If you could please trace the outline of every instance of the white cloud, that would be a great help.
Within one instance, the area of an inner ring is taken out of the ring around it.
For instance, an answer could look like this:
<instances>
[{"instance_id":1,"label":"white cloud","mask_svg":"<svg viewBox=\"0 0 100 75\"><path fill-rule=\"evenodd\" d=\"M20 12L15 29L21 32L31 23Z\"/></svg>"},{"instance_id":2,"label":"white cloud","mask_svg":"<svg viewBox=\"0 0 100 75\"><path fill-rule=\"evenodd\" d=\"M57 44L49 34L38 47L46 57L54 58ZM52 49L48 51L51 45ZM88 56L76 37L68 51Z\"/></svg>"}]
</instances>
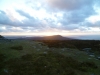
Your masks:
<instances>
[{"instance_id":1,"label":"white cloud","mask_svg":"<svg viewBox=\"0 0 100 75\"><path fill-rule=\"evenodd\" d=\"M88 18L86 20L94 24L98 21L100 21L100 15L93 15L95 16L91 16Z\"/></svg>"},{"instance_id":2,"label":"white cloud","mask_svg":"<svg viewBox=\"0 0 100 75\"><path fill-rule=\"evenodd\" d=\"M0 32L2 31L3 32L7 31L10 32L26 32L30 33L35 32L52 32L52 31L56 33L57 32L62 32L63 35L63 31L66 32L70 33L73 32L85 32L90 31L90 32L95 30L96 29L99 32L98 30L100 26L100 14L99 5L97 8L96 2L93 0L19 0L21 1L15 0L2 0L2 4L3 3L0 7L0 25L4 26L5 27L1 29ZM95 28L94 30L93 27L97 27L97 29Z\"/></svg>"}]
</instances>

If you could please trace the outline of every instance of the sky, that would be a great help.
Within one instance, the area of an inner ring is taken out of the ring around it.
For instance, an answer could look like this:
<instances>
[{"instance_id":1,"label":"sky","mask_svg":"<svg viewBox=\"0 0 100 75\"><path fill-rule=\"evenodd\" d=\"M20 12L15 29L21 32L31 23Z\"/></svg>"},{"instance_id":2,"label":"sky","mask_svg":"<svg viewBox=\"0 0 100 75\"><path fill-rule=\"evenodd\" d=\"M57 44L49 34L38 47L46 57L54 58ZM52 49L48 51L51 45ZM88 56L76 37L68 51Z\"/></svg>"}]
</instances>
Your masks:
<instances>
[{"instance_id":1,"label":"sky","mask_svg":"<svg viewBox=\"0 0 100 75\"><path fill-rule=\"evenodd\" d=\"M100 0L0 0L0 35L42 35L66 35L64 36L73 35L100 35Z\"/></svg>"}]
</instances>

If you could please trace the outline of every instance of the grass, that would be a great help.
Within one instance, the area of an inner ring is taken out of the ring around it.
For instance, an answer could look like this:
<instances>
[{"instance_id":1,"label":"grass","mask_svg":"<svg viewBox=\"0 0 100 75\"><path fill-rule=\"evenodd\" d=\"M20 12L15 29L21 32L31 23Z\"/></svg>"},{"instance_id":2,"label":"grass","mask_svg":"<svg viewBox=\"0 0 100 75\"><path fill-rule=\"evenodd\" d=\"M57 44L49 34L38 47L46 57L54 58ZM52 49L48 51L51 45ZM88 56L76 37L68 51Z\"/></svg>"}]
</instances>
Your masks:
<instances>
[{"instance_id":1,"label":"grass","mask_svg":"<svg viewBox=\"0 0 100 75\"><path fill-rule=\"evenodd\" d=\"M55 71L51 73L54 73L50 75L56 74L55 75L57 74L55 70L58 67L59 63L55 61L57 60L60 55L65 57L69 57L78 61L79 62L93 62L99 67L96 69L90 67L86 67L89 69L88 72L84 72L76 69L75 68L73 69L73 68L67 69L66 67L66 71L70 70L72 69L72 72L73 74L69 74L71 75L75 75L74 74L74 71L75 73L77 75L79 74L80 75L88 75L92 74L92 73L96 75L100 75L100 60L96 60L94 57L90 57L86 52L80 51L78 49L62 48L48 48L48 46L40 44L42 43L40 42L33 41L23 40L13 40L10 42L6 42L6 43L4 42L0 43L0 54L2 54L6 57L5 60L5 61L14 60L17 62L18 61L20 65L20 61L21 62L23 63L22 59L25 59L23 60L28 59L25 61L32 60L28 58L31 58L31 54L32 55L32 59L34 59L34 61L38 61L41 62L42 60L43 64L39 63L37 64L41 64L41 67L44 63L48 64L49 67L51 63L55 63L51 65L55 65L56 68L52 67L52 70L50 71ZM20 50L18 50L10 47L18 47L16 46L20 46L24 49ZM62 73L62 75L66 74L65 71L61 71ZM61 64L65 63L64 61L63 63L61 62L65 60L60 59ZM52 52L55 54L50 53L52 54L50 55L51 54L47 55L49 51L49 53ZM75 63L71 61L73 65ZM56 55L56 54L58 54L57 58ZM49 58L51 60L48 60ZM27 68L29 66L28 64ZM59 67L63 68L60 66L59 66ZM77 74L76 73L78 72L78 74ZM45 56L46 54L46 58ZM13 64L15 64L14 62ZM27 73L26 75L28 75ZM25 56L26 55L28 56ZM47 58L48 56L48 59ZM92 59L89 59L90 58ZM35 65L35 62L34 63Z\"/></svg>"}]
</instances>

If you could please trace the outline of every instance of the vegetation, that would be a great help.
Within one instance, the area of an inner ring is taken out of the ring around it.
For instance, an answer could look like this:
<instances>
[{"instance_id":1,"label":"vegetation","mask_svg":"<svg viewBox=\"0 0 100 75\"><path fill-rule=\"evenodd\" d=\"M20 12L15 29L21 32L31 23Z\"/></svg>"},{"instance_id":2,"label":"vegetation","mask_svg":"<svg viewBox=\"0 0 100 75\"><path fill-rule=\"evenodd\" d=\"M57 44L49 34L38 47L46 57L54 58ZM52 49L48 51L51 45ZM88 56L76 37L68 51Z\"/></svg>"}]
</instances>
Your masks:
<instances>
[{"instance_id":1,"label":"vegetation","mask_svg":"<svg viewBox=\"0 0 100 75\"><path fill-rule=\"evenodd\" d=\"M19 50L23 50L23 47L21 46L13 46L9 48L12 48L10 49Z\"/></svg>"},{"instance_id":2,"label":"vegetation","mask_svg":"<svg viewBox=\"0 0 100 75\"><path fill-rule=\"evenodd\" d=\"M86 62L82 62L82 66L84 66L94 68L98 68L96 64L93 62L88 62L90 61Z\"/></svg>"},{"instance_id":3,"label":"vegetation","mask_svg":"<svg viewBox=\"0 0 100 75\"><path fill-rule=\"evenodd\" d=\"M73 44L67 42L67 43L63 41L37 41L19 40L12 40L12 42L0 43L0 75L89 75L93 74L98 75L100 74L100 60L96 60L96 58L92 57L90 57L87 53L80 50L78 50L77 46L76 46ZM90 58L92 59L87 59Z\"/></svg>"},{"instance_id":4,"label":"vegetation","mask_svg":"<svg viewBox=\"0 0 100 75\"><path fill-rule=\"evenodd\" d=\"M8 74L13 75L48 75L46 74L51 75L78 75L76 71L85 71L83 70L87 71L87 67L94 68L97 68L97 66L95 67L95 64L90 62L83 63L79 62L76 60L70 57L67 57L58 53L55 53L51 51L50 51L46 54L28 54L21 57L22 58L10 59L10 60L6 62L6 66L5 68L8 72ZM82 68L84 67L85 69Z\"/></svg>"},{"instance_id":5,"label":"vegetation","mask_svg":"<svg viewBox=\"0 0 100 75\"><path fill-rule=\"evenodd\" d=\"M4 64L5 56L2 54L0 54L0 69L1 71L4 66Z\"/></svg>"},{"instance_id":6,"label":"vegetation","mask_svg":"<svg viewBox=\"0 0 100 75\"><path fill-rule=\"evenodd\" d=\"M44 43L47 45L48 45L48 47L52 48L50 47L58 48L67 48L65 47L70 48L76 48L80 50L82 50L84 48L90 48L93 50L91 51L96 51L100 52L100 40L37 40Z\"/></svg>"}]
</instances>

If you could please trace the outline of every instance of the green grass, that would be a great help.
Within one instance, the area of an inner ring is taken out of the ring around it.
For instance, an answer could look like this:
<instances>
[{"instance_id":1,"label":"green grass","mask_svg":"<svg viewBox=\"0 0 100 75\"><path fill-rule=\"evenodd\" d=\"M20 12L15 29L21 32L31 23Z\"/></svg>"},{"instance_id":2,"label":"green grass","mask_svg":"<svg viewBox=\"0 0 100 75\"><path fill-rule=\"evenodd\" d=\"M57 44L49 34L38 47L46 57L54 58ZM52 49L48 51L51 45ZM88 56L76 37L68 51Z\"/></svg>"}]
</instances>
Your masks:
<instances>
[{"instance_id":1,"label":"green grass","mask_svg":"<svg viewBox=\"0 0 100 75\"><path fill-rule=\"evenodd\" d=\"M11 42L6 42L6 43L4 42L0 43L0 54L2 54L6 57L5 60L6 61L13 60L11 59L15 60L16 59L21 60L19 59L23 57L24 59L25 57L22 56L29 54L30 55L31 53L32 57L33 58L34 58L34 61L41 60L40 63L42 60L42 59L46 62L44 63L47 63L47 58L42 55L44 55L48 53L50 51L54 53L55 53L54 55L57 55L55 54L57 53L63 55L65 57L70 57L80 62L87 62L85 61L90 62L94 62L98 67L99 68L95 69L87 67L89 69L88 72L83 72L76 69L77 70L73 69L72 70L74 71L80 73L76 75L89 75L93 73L96 75L100 75L100 60L96 60L94 57L90 57L86 52L80 51L77 49L60 48L47 48L49 47L45 45L41 45L41 42L32 41L22 40L14 40ZM51 57L49 53L49 56L48 57L47 55L48 59L50 57L51 60L50 59L48 63L49 66L51 63L52 63L51 61L52 61L52 59L55 64L52 65L56 65L57 68L58 62L54 61L56 60L55 56L54 57L51 53ZM10 47L15 47L17 46L21 46L24 48L21 50L17 50ZM31 58L30 56L26 56L29 57L26 59ZM63 73L63 75L65 74L64 72L66 71L62 71ZM52 71L56 68L54 68L52 67L53 70ZM42 58L43 56L45 58ZM73 64L75 63L73 62L72 62ZM55 73L55 72L56 71L52 72ZM21 61L23 62L22 59ZM50 64L49 62L50 62L51 62ZM28 75L27 73L26 75ZM52 73L51 75L53 75Z\"/></svg>"}]
</instances>

